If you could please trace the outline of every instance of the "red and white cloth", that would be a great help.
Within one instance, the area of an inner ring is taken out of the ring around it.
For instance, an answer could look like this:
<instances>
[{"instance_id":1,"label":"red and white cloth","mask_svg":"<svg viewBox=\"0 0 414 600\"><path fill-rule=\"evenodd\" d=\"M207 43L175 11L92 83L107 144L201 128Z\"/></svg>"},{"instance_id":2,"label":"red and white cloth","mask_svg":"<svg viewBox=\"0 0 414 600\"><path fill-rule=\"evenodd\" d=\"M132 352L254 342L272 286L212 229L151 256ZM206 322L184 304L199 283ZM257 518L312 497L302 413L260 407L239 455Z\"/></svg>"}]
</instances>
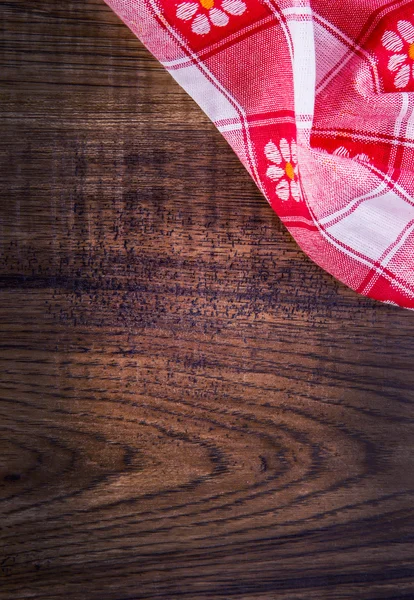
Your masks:
<instances>
[{"instance_id":1,"label":"red and white cloth","mask_svg":"<svg viewBox=\"0 0 414 600\"><path fill-rule=\"evenodd\" d=\"M414 309L414 85L414 2L380 0L150 0L105 0L109 4L212 120L234 150L264 195L303 250L318 264L347 285L362 294L396 305Z\"/></svg>"}]
</instances>

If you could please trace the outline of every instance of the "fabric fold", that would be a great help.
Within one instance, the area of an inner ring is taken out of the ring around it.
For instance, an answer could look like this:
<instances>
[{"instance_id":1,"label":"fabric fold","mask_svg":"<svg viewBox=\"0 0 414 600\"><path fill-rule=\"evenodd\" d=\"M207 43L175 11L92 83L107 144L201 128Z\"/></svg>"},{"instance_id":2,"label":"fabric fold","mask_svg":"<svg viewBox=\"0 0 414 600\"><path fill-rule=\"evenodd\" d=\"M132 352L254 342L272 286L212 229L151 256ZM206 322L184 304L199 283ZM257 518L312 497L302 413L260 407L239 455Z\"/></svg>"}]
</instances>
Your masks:
<instances>
[{"instance_id":1,"label":"fabric fold","mask_svg":"<svg viewBox=\"0 0 414 600\"><path fill-rule=\"evenodd\" d=\"M407 308L414 308L414 2L373 0L345 0L339 4L325 0L301 1L243 0L105 0L211 119L239 157L263 194L300 246L310 258L346 285L366 296Z\"/></svg>"}]
</instances>

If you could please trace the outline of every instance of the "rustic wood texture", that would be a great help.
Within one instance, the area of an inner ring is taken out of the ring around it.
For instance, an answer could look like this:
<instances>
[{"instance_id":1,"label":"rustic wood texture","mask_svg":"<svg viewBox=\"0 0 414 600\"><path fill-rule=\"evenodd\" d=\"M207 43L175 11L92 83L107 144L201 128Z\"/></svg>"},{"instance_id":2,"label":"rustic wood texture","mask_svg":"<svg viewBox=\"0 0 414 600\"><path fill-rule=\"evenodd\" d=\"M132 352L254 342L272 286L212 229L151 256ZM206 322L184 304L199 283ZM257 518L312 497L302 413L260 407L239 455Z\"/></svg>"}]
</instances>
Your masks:
<instances>
[{"instance_id":1,"label":"rustic wood texture","mask_svg":"<svg viewBox=\"0 0 414 600\"><path fill-rule=\"evenodd\" d=\"M0 2L1 119L0 294L0 600L132 600L145 599L353 600L414 598L413 503L414 313L361 298L332 279L301 253L212 124L101 0L9 0Z\"/></svg>"}]
</instances>

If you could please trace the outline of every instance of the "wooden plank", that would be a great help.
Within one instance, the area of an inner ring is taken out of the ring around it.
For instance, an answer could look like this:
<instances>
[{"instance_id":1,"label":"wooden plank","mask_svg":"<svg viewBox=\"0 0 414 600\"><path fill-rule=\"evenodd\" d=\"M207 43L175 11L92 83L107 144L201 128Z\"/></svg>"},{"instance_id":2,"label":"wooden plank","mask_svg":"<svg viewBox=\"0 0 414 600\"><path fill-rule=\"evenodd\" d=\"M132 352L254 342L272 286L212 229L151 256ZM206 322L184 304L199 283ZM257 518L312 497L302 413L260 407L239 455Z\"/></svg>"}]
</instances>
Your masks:
<instances>
[{"instance_id":1,"label":"wooden plank","mask_svg":"<svg viewBox=\"0 0 414 600\"><path fill-rule=\"evenodd\" d=\"M364 299L345 288L303 256L213 125L101 1L10 0L0 3L2 30L0 51L2 111L0 237L0 512L0 599L56 600L199 599L321 600L413 598L413 389L414 313Z\"/></svg>"}]
</instances>

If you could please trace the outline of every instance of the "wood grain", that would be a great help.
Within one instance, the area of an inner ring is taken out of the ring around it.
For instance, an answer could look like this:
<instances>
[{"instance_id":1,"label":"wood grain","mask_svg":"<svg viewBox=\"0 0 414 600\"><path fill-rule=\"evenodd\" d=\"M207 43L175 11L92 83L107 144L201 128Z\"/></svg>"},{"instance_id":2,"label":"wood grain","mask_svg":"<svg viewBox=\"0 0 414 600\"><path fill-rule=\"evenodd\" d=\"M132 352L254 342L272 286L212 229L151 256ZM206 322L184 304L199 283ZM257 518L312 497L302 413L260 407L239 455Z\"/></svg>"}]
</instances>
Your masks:
<instances>
[{"instance_id":1,"label":"wood grain","mask_svg":"<svg viewBox=\"0 0 414 600\"><path fill-rule=\"evenodd\" d=\"M413 504L414 314L359 297L311 263L296 246L214 127L101 0L9 0L1 2L1 62L0 351L0 599L5 600L136 600L140 599L293 600L414 599Z\"/></svg>"}]
</instances>

